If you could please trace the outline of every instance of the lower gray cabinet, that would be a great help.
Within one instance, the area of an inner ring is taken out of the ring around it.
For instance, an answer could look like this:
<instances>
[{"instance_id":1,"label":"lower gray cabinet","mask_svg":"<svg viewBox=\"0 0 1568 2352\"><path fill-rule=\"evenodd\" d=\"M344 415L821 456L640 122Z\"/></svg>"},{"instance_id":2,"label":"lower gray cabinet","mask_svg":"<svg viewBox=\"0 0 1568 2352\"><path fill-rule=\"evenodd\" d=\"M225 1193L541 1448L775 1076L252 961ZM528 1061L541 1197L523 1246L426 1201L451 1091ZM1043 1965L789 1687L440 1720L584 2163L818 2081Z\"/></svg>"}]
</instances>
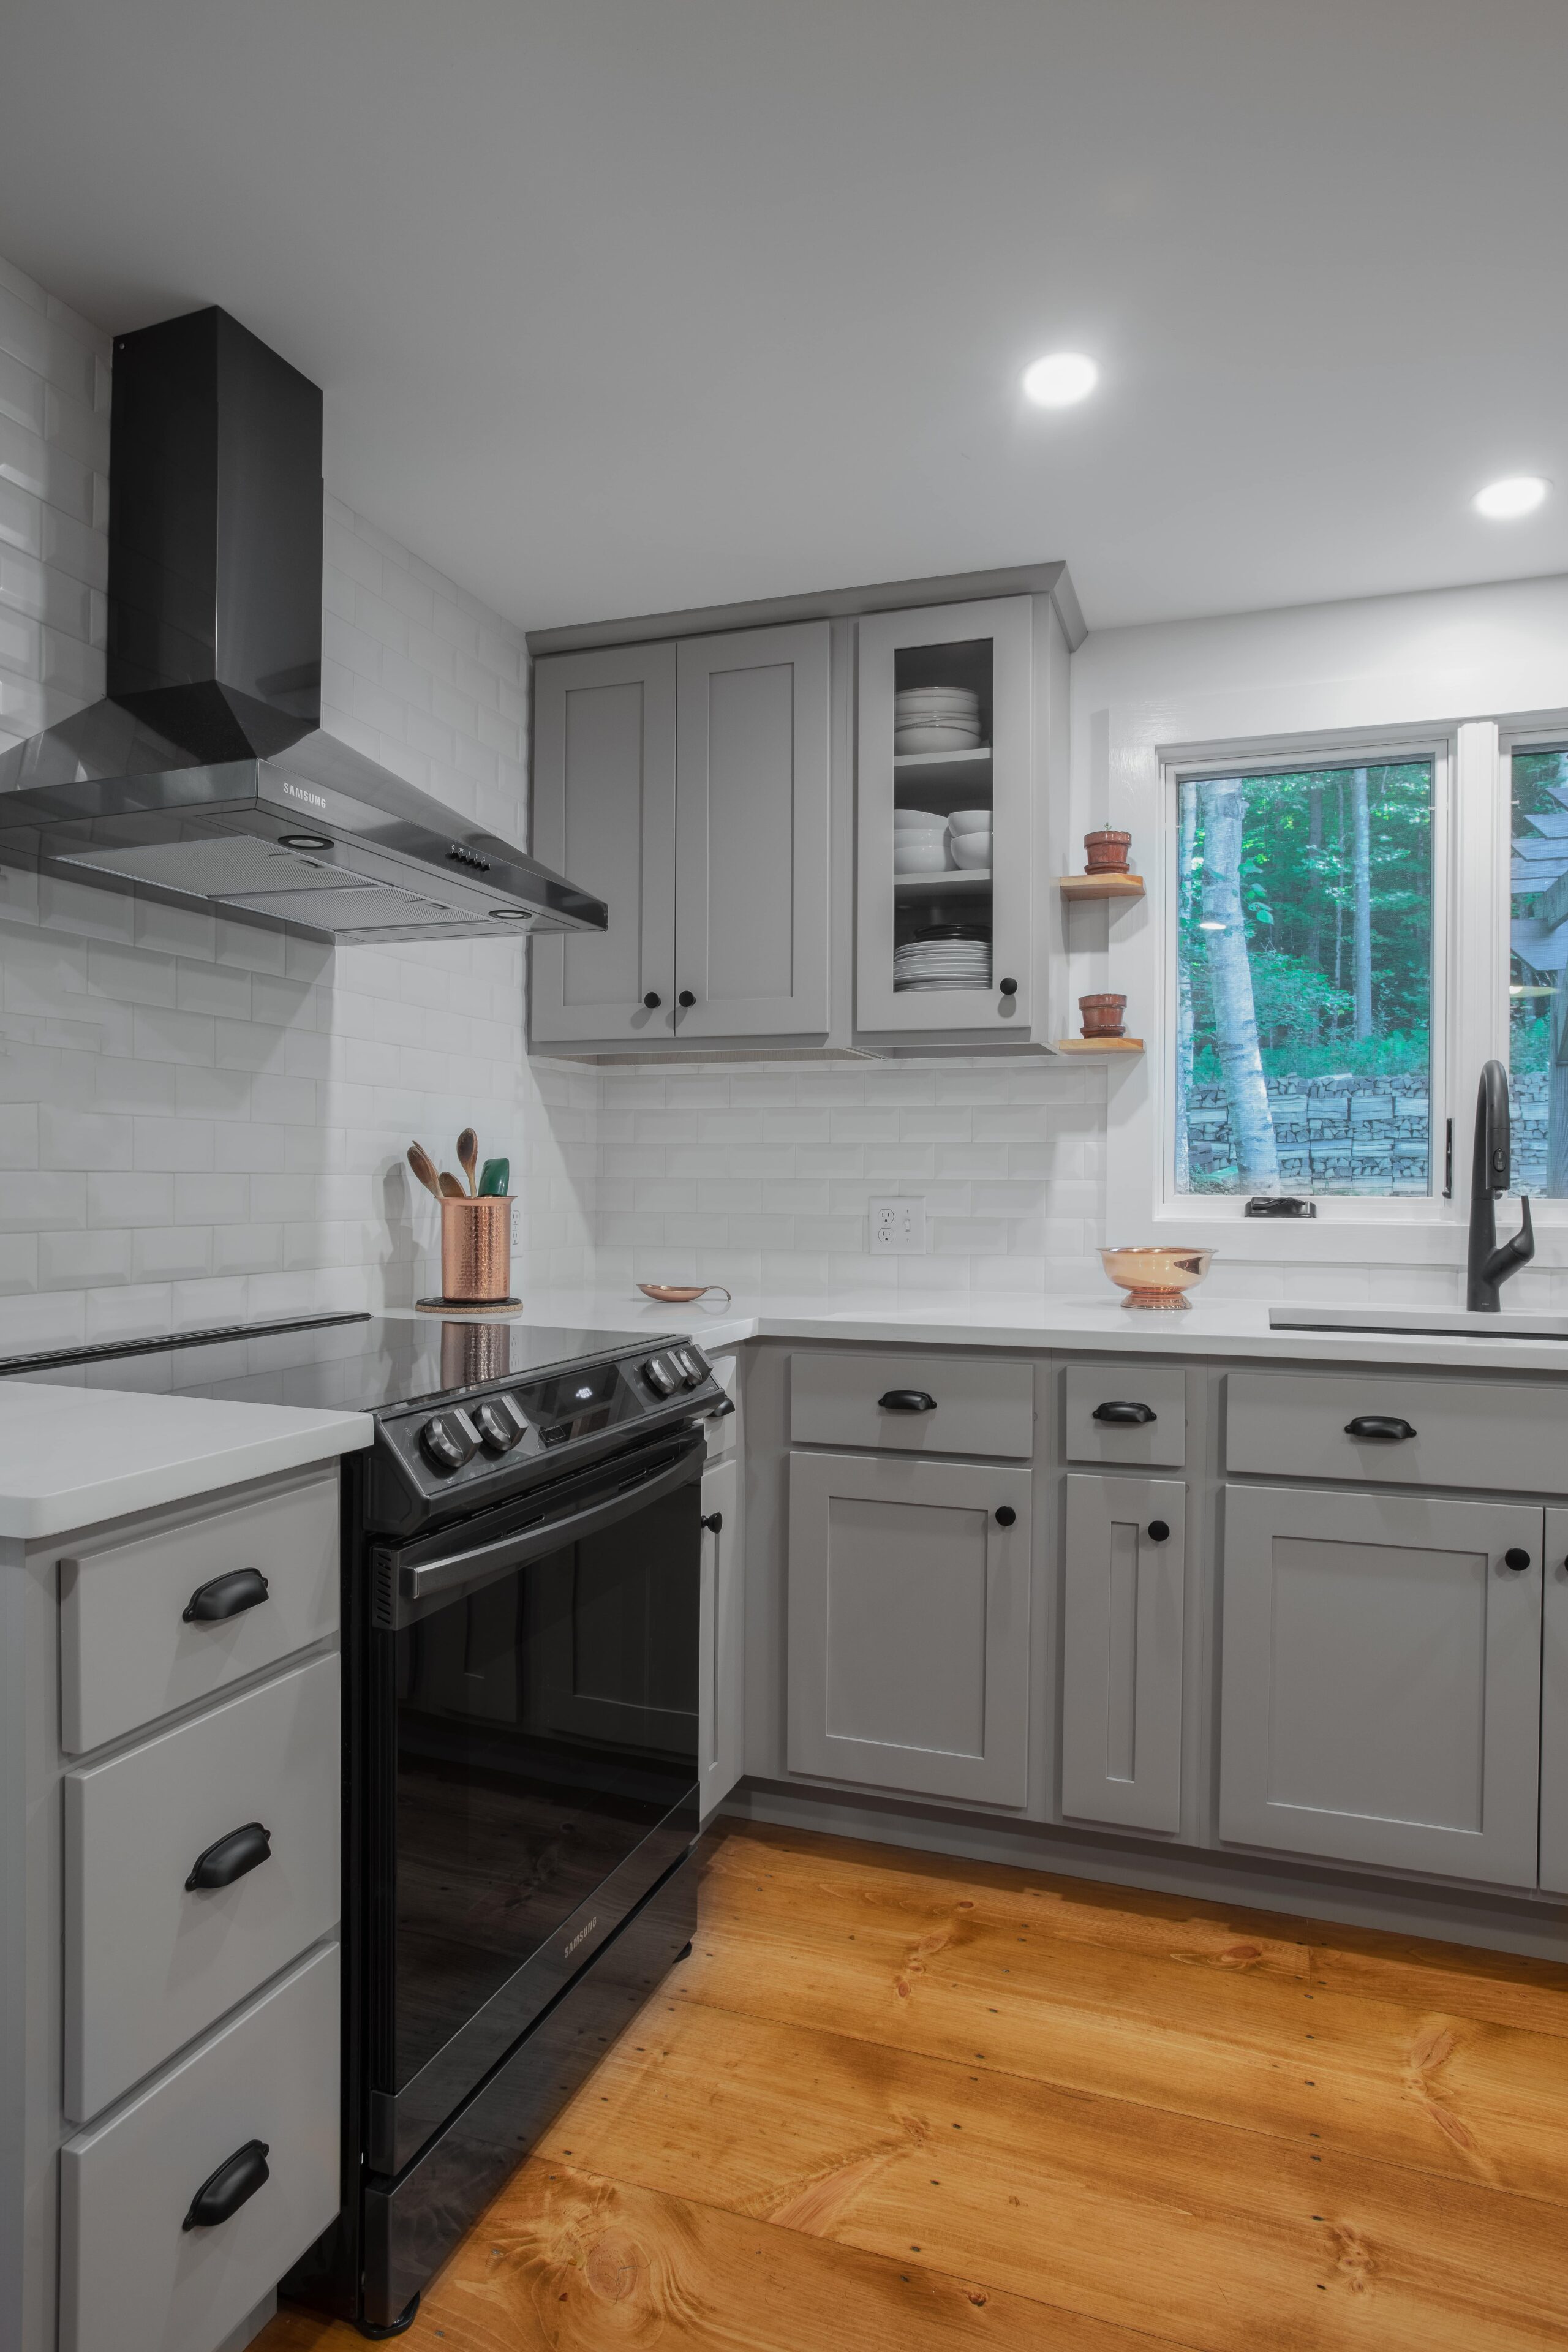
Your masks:
<instances>
[{"instance_id":1,"label":"lower gray cabinet","mask_svg":"<svg viewBox=\"0 0 1568 2352\"><path fill-rule=\"evenodd\" d=\"M1181 1481L1072 1473L1067 1477L1062 1710L1061 1811L1068 1816L1128 1828L1171 1832L1180 1830L1185 1491Z\"/></svg>"},{"instance_id":2,"label":"lower gray cabinet","mask_svg":"<svg viewBox=\"0 0 1568 2352\"><path fill-rule=\"evenodd\" d=\"M1541 1783L1540 1858L1539 1884L1544 1891L1568 1895L1568 1509L1555 1508L1545 1513Z\"/></svg>"},{"instance_id":3,"label":"lower gray cabinet","mask_svg":"<svg viewBox=\"0 0 1568 2352\"><path fill-rule=\"evenodd\" d=\"M732 1456L707 1468L701 1485L702 1522L699 1754L700 1802L703 1815L711 1811L740 1779L743 1752L743 1589L741 1569L741 1521L737 1460Z\"/></svg>"},{"instance_id":4,"label":"lower gray cabinet","mask_svg":"<svg viewBox=\"0 0 1568 2352\"><path fill-rule=\"evenodd\" d=\"M1298 1853L1522 1887L1536 1884L1543 1513L1539 1507L1355 1492L1231 1486L1225 1490L1220 1824L1223 1838Z\"/></svg>"},{"instance_id":5,"label":"lower gray cabinet","mask_svg":"<svg viewBox=\"0 0 1568 2352\"><path fill-rule=\"evenodd\" d=\"M789 1658L787 1759L789 1769L931 1797L1021 1806L1026 1801L1031 1478L1027 1469L917 1459L795 1453L790 1456L788 1567Z\"/></svg>"}]
</instances>

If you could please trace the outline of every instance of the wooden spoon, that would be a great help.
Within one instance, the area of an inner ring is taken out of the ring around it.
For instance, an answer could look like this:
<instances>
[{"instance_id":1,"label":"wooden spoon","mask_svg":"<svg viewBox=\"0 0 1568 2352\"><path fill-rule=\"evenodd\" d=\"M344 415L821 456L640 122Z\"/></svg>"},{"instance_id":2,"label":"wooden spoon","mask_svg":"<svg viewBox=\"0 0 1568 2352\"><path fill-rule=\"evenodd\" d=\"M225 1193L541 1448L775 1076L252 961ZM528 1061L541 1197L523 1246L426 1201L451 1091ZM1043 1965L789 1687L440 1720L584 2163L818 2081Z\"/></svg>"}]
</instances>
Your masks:
<instances>
[{"instance_id":1,"label":"wooden spoon","mask_svg":"<svg viewBox=\"0 0 1568 2352\"><path fill-rule=\"evenodd\" d=\"M457 1143L457 1153L468 1182L468 1192L470 1198L478 1194L475 1172L477 1162L477 1134L470 1126L461 1131Z\"/></svg>"},{"instance_id":2,"label":"wooden spoon","mask_svg":"<svg viewBox=\"0 0 1568 2352\"><path fill-rule=\"evenodd\" d=\"M407 1157L409 1166L420 1182L438 1200L441 1196L441 1188L434 1164L422 1146L416 1140L409 1148Z\"/></svg>"},{"instance_id":3,"label":"wooden spoon","mask_svg":"<svg viewBox=\"0 0 1568 2352\"><path fill-rule=\"evenodd\" d=\"M448 1199L464 1199L468 1197L461 1181L448 1171L441 1171L438 1181L441 1197Z\"/></svg>"}]
</instances>

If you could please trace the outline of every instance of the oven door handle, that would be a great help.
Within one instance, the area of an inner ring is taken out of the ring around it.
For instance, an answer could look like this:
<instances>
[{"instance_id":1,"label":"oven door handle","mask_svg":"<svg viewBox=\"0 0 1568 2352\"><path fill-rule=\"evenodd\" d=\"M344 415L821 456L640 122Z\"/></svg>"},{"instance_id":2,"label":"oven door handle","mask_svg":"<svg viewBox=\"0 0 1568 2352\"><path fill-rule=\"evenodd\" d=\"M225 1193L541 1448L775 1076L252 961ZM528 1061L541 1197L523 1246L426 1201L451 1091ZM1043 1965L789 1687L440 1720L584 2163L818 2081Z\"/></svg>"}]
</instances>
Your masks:
<instances>
[{"instance_id":1,"label":"oven door handle","mask_svg":"<svg viewBox=\"0 0 1568 2352\"><path fill-rule=\"evenodd\" d=\"M701 1475L704 1457L701 1448L694 1448L676 1460L574 1513L416 1565L405 1563L395 1551L382 1556L395 1567L399 1622L405 1611L414 1612L435 1595L452 1600L578 1540L593 1536Z\"/></svg>"}]
</instances>

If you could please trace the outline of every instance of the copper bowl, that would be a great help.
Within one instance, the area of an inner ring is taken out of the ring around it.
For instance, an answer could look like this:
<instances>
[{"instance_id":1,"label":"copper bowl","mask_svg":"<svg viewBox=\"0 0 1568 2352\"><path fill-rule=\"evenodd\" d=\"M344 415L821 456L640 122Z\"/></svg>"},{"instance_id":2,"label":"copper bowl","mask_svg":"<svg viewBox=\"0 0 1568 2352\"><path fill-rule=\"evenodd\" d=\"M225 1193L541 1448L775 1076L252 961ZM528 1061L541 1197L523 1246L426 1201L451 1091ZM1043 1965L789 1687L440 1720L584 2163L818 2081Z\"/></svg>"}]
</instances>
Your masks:
<instances>
[{"instance_id":1,"label":"copper bowl","mask_svg":"<svg viewBox=\"0 0 1568 2352\"><path fill-rule=\"evenodd\" d=\"M689 1304L713 1292L719 1292L727 1305L732 1302L732 1294L722 1285L678 1285L638 1283L637 1286L647 1297L659 1304Z\"/></svg>"},{"instance_id":2,"label":"copper bowl","mask_svg":"<svg viewBox=\"0 0 1568 2352\"><path fill-rule=\"evenodd\" d=\"M1164 1310L1187 1308L1189 1302L1184 1293L1202 1280L1208 1271L1214 1255L1210 1248L1167 1245L1103 1247L1100 1253L1106 1274L1111 1281L1129 1294L1122 1302L1124 1307Z\"/></svg>"}]
</instances>

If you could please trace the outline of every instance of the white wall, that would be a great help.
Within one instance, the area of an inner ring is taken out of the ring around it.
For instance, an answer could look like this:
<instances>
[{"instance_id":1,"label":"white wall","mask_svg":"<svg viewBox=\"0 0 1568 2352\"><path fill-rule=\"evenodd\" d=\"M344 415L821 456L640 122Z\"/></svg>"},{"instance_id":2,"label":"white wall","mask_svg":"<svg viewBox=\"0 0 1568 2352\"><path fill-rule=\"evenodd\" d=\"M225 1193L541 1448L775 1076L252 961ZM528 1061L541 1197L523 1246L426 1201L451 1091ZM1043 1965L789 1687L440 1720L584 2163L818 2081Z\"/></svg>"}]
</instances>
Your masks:
<instances>
[{"instance_id":1,"label":"white wall","mask_svg":"<svg viewBox=\"0 0 1568 2352\"><path fill-rule=\"evenodd\" d=\"M451 1165L457 1129L473 1120L484 1153L510 1151L519 1191L518 1274L526 1286L576 1284L590 1271L594 1080L584 1073L529 1068L523 1051L522 942L498 940L340 948L0 868L0 1348L27 1347L408 1300L431 1286L437 1208L405 1176L402 1154L414 1135ZM324 571L323 722L420 786L517 840L526 835L526 662L518 631L329 497ZM0 262L0 749L102 691L110 344L17 271Z\"/></svg>"}]
</instances>

